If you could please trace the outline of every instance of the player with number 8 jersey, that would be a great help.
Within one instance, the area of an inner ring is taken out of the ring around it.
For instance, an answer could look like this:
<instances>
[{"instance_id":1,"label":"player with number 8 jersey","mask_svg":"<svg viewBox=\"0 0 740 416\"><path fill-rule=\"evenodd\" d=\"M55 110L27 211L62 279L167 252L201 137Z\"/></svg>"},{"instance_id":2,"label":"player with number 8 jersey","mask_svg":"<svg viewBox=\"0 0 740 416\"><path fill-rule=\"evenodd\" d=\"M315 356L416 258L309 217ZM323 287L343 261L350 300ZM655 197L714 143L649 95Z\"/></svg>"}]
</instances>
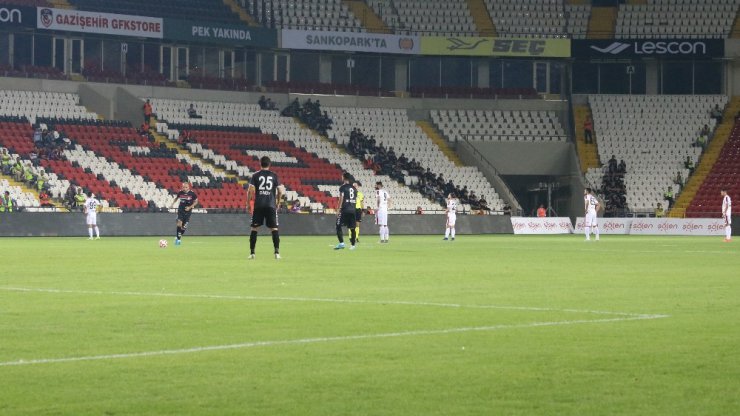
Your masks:
<instances>
[{"instance_id":1,"label":"player with number 8 jersey","mask_svg":"<svg viewBox=\"0 0 740 416\"><path fill-rule=\"evenodd\" d=\"M343 183L339 189L338 211L336 225L336 231L339 243L334 249L337 250L345 248L344 240L342 230L343 225L349 228L350 232L350 239L351 245L350 250L355 249L356 237L356 215L357 191L351 183L352 177L348 172L344 172L342 176Z\"/></svg>"},{"instance_id":2,"label":"player with number 8 jersey","mask_svg":"<svg viewBox=\"0 0 740 416\"><path fill-rule=\"evenodd\" d=\"M261 170L255 173L250 180L246 204L248 211L253 200L254 206L251 219L250 248L250 254L249 259L254 259L258 227L265 225L271 230L274 249L274 253L275 259L280 259L279 248L280 239L279 235L277 209L278 203L282 198L284 191L283 186L279 183L278 176L273 172L269 170L271 163L269 157L263 156L260 160Z\"/></svg>"}]
</instances>

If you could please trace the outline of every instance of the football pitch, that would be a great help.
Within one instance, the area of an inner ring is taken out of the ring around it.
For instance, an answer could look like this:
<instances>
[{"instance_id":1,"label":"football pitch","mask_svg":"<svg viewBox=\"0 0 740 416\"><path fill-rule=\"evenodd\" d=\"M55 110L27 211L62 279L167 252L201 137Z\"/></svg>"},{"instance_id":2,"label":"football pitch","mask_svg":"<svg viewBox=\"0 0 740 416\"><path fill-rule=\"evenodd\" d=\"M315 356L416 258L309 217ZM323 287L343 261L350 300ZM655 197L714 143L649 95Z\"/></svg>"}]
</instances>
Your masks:
<instances>
[{"instance_id":1,"label":"football pitch","mask_svg":"<svg viewBox=\"0 0 740 416\"><path fill-rule=\"evenodd\" d=\"M281 260L273 260L270 236L260 235L256 260L248 261L248 238L185 236L183 246L159 249L158 238L0 238L0 415L728 415L740 413L740 272L740 241L726 245L721 238L605 236L598 242L584 242L582 236L459 236L455 242L443 242L440 236L391 236L391 244L378 245L376 235L363 235L356 251L334 251L335 237L282 237Z\"/></svg>"}]
</instances>

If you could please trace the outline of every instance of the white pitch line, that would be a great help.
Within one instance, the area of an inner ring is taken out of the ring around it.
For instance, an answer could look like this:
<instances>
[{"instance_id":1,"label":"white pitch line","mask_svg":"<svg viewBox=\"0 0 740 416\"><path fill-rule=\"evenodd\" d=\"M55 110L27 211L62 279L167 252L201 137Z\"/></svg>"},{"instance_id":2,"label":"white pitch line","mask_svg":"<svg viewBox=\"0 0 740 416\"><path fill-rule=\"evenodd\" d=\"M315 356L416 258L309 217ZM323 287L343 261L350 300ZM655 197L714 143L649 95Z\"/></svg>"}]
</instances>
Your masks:
<instances>
[{"instance_id":1,"label":"white pitch line","mask_svg":"<svg viewBox=\"0 0 740 416\"><path fill-rule=\"evenodd\" d=\"M652 316L668 317L668 315L658 315L635 313L592 310L565 309L538 307L496 305L470 305L451 303L400 301L344 299L297 297L285 297L225 295L190 294L159 292L108 291L71 290L48 288L0 287L2 291L14 292L93 295L118 296L158 297L179 298L213 299L232 300L269 301L304 302L354 304L389 305L418 306L465 309L486 309L553 312L580 313L640 318L641 317Z\"/></svg>"},{"instance_id":2,"label":"white pitch line","mask_svg":"<svg viewBox=\"0 0 740 416\"><path fill-rule=\"evenodd\" d=\"M218 345L165 350L74 357L31 359L27 360L23 359L12 361L0 362L0 367L77 362L149 357L197 353L215 351L231 350L288 345L299 345L336 342L390 338L441 335L460 333L494 331L508 329L515 329L547 327L596 323L609 323L627 321L659 319L667 317L664 315L640 315L642 316L587 320L550 321L522 324L500 325L473 327L466 327L432 330L420 330L372 334L364 334L344 336L308 338L288 340L258 341L236 344Z\"/></svg>"}]
</instances>

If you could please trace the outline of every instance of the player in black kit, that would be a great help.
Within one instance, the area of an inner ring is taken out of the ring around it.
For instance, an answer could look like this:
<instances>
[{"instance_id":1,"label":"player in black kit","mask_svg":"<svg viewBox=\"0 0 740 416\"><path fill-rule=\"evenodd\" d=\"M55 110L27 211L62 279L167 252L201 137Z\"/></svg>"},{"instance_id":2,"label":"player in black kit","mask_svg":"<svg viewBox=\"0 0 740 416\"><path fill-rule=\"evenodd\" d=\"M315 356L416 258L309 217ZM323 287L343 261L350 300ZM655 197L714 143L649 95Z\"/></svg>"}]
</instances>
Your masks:
<instances>
[{"instance_id":1,"label":"player in black kit","mask_svg":"<svg viewBox=\"0 0 740 416\"><path fill-rule=\"evenodd\" d=\"M278 228L277 203L282 199L284 192L284 187L279 183L277 175L269 170L271 162L268 156L263 156L260 160L261 170L254 174L250 180L246 204L248 212L250 208L251 201L254 200L254 208L252 214L250 240L250 254L249 259L255 259L255 249L257 238L257 229L264 224L271 230L274 249L274 253L275 259L280 259L279 248L280 241Z\"/></svg>"},{"instance_id":2,"label":"player in black kit","mask_svg":"<svg viewBox=\"0 0 740 416\"><path fill-rule=\"evenodd\" d=\"M357 191L351 183L352 177L348 172L344 172L342 176L343 182L339 190L339 211L337 215L336 231L339 243L334 250L344 249L345 247L342 230L343 225L349 228L350 232L350 239L351 245L350 250L355 249L356 237L356 203Z\"/></svg>"},{"instance_id":3,"label":"player in black kit","mask_svg":"<svg viewBox=\"0 0 740 416\"><path fill-rule=\"evenodd\" d=\"M177 223L177 229L175 245L181 245L181 238L187 229L191 214L192 214L192 210L198 203L197 195L190 189L190 184L184 181L181 188L171 206L179 201Z\"/></svg>"}]
</instances>

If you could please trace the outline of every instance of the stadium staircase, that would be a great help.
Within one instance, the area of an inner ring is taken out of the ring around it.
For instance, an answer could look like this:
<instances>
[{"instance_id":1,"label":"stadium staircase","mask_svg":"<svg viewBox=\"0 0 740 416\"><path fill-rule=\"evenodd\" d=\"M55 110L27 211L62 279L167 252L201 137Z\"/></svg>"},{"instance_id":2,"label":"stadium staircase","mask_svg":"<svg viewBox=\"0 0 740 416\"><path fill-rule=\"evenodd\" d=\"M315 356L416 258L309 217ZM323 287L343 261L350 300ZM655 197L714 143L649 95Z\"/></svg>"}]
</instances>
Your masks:
<instances>
[{"instance_id":1,"label":"stadium staircase","mask_svg":"<svg viewBox=\"0 0 740 416\"><path fill-rule=\"evenodd\" d=\"M29 187L25 182L19 182L14 179L12 175L5 175L0 172L0 180L7 181L9 187L18 187L24 193L29 193L33 195L36 199L40 200L39 193L36 187ZM68 211L61 201L56 198L50 197L50 201L55 208L59 211L64 212ZM5 189L1 190L4 191Z\"/></svg>"},{"instance_id":2,"label":"stadium staircase","mask_svg":"<svg viewBox=\"0 0 740 416\"><path fill-rule=\"evenodd\" d=\"M734 124L734 117L740 110L740 97L733 97L729 104L725 109L723 116L723 121L716 129L712 140L703 154L693 174L689 178L678 197L673 208L669 211L668 216L675 218L685 218L689 207L696 197L700 189L705 183L710 173L718 160L723 149L730 139Z\"/></svg>"},{"instance_id":3,"label":"stadium staircase","mask_svg":"<svg viewBox=\"0 0 740 416\"><path fill-rule=\"evenodd\" d=\"M163 144L168 148L173 150L182 155L186 156L190 159L189 162L195 161L199 162L198 164L202 166L204 165L208 167L213 171L218 173L229 179L234 179L241 185L247 184L249 182L241 178L237 175L216 165L199 155L181 148L175 143L162 134L151 129L150 133L154 138L156 144Z\"/></svg>"},{"instance_id":4,"label":"stadium staircase","mask_svg":"<svg viewBox=\"0 0 740 416\"><path fill-rule=\"evenodd\" d=\"M614 38L617 16L618 11L616 7L593 7L588 25L587 38L590 39L610 39Z\"/></svg>"},{"instance_id":5,"label":"stadium staircase","mask_svg":"<svg viewBox=\"0 0 740 416\"><path fill-rule=\"evenodd\" d=\"M729 37L735 39L740 38L740 13L736 13L735 17Z\"/></svg>"},{"instance_id":6,"label":"stadium staircase","mask_svg":"<svg viewBox=\"0 0 740 416\"><path fill-rule=\"evenodd\" d=\"M373 9L369 7L365 1L355 0L343 0L342 2L346 5L354 16L360 21L361 25L371 33L379 33L390 34L393 32L374 11ZM224 0L227 1L234 1L232 0Z\"/></svg>"},{"instance_id":7,"label":"stadium staircase","mask_svg":"<svg viewBox=\"0 0 740 416\"><path fill-rule=\"evenodd\" d=\"M249 26L256 27L260 26L258 22L245 10L234 0L223 0L223 3L231 9L233 13L239 16L240 20L248 24Z\"/></svg>"},{"instance_id":8,"label":"stadium staircase","mask_svg":"<svg viewBox=\"0 0 740 416\"><path fill-rule=\"evenodd\" d=\"M416 123L421 129L431 140L447 158L449 160L456 166L460 167L464 166L463 162L455 152L449 145L447 140L442 135L429 121L416 121Z\"/></svg>"},{"instance_id":9,"label":"stadium staircase","mask_svg":"<svg viewBox=\"0 0 740 416\"><path fill-rule=\"evenodd\" d=\"M585 141L584 131L582 127L587 117L592 116L591 111L588 105L577 105L574 107L575 129L577 151L582 172L585 173L591 168L596 168L600 167L598 153L596 131L593 132L593 143L588 145Z\"/></svg>"},{"instance_id":10,"label":"stadium staircase","mask_svg":"<svg viewBox=\"0 0 740 416\"><path fill-rule=\"evenodd\" d=\"M484 0L467 0L468 6L475 25L479 32L480 36L493 37L497 35L496 29Z\"/></svg>"}]
</instances>

